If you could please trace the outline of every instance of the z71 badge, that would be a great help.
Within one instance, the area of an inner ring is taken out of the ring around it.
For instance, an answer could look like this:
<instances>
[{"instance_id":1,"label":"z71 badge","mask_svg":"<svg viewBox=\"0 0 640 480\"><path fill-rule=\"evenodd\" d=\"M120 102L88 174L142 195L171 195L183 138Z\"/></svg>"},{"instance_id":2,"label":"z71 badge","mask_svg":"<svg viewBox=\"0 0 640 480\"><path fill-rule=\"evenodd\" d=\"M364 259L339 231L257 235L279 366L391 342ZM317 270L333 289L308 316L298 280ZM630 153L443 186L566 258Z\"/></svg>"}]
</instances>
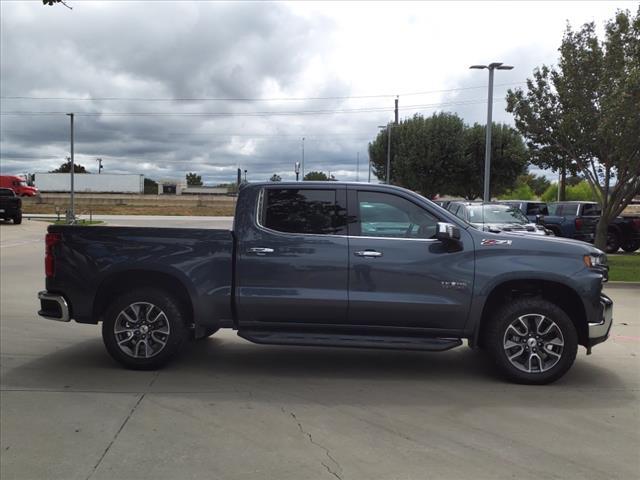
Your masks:
<instances>
[{"instance_id":1,"label":"z71 badge","mask_svg":"<svg viewBox=\"0 0 640 480\"><path fill-rule=\"evenodd\" d=\"M484 246L489 246L506 245L510 245L512 244L512 240L497 239L482 239L481 241L481 245Z\"/></svg>"}]
</instances>

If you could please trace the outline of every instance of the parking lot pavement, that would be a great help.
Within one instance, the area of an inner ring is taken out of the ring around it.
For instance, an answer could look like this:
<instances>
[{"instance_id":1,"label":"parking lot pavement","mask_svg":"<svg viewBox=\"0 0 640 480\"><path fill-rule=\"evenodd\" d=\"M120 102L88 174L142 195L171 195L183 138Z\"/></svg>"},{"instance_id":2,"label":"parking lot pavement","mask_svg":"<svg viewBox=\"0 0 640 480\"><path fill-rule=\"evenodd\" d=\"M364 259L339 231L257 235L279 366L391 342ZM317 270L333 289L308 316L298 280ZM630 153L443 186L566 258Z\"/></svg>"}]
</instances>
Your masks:
<instances>
[{"instance_id":1,"label":"parking lot pavement","mask_svg":"<svg viewBox=\"0 0 640 480\"><path fill-rule=\"evenodd\" d=\"M526 479L530 478L637 479L640 468L640 290L636 287L606 289L616 303L612 338L587 357L582 347L572 370L556 384L542 387L511 385L496 377L483 353L462 348L442 353L429 353L265 346L253 345L226 331L194 344L175 362L160 372L137 372L120 369L105 353L97 326L58 323L37 318L36 292L43 287L43 239L46 223L26 222L19 226L0 224L0 477L8 479L175 479L180 478L263 479Z\"/></svg>"}]
</instances>

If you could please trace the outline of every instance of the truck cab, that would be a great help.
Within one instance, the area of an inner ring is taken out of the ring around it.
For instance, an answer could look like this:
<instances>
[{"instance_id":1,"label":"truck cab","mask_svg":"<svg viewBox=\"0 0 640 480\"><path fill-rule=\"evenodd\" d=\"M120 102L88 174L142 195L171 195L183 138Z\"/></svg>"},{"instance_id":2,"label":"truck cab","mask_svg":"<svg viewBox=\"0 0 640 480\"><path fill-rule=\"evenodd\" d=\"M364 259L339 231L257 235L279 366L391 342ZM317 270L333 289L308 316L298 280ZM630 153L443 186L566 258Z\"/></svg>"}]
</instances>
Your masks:
<instances>
[{"instance_id":1,"label":"truck cab","mask_svg":"<svg viewBox=\"0 0 640 480\"><path fill-rule=\"evenodd\" d=\"M16 195L21 197L30 196L35 196L39 193L37 188L28 185L26 181L22 178L18 176L2 175L0 178L0 188L7 188L13 190Z\"/></svg>"}]
</instances>

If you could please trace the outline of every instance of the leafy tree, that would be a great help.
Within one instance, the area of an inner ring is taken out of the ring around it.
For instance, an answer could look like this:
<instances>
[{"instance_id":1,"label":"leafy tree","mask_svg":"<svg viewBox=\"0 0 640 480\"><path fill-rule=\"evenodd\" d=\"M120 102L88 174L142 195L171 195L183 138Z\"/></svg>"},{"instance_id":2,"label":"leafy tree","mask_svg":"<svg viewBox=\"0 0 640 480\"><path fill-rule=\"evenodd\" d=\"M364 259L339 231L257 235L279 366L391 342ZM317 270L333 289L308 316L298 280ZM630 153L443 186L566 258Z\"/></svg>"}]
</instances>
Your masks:
<instances>
[{"instance_id":1,"label":"leafy tree","mask_svg":"<svg viewBox=\"0 0 640 480\"><path fill-rule=\"evenodd\" d=\"M551 182L547 178L542 175L539 176L531 173L527 173L518 177L516 181L516 188L522 185L528 185L536 196L540 197L551 185Z\"/></svg>"},{"instance_id":2,"label":"leafy tree","mask_svg":"<svg viewBox=\"0 0 640 480\"><path fill-rule=\"evenodd\" d=\"M566 189L566 200L571 201L596 201L592 190L589 184L586 180L584 180L574 185L567 184ZM556 202L558 195L558 184L554 183L548 187L548 188L541 196L541 200L548 202Z\"/></svg>"},{"instance_id":3,"label":"leafy tree","mask_svg":"<svg viewBox=\"0 0 640 480\"><path fill-rule=\"evenodd\" d=\"M63 0L42 0L43 5L54 6L52 5L58 4L58 3L63 5L69 9L73 9L74 8L70 6Z\"/></svg>"},{"instance_id":4,"label":"leafy tree","mask_svg":"<svg viewBox=\"0 0 640 480\"><path fill-rule=\"evenodd\" d=\"M48 173L70 173L71 169L71 161L69 160L60 165L57 169L52 170ZM83 165L74 162L74 173L81 174L89 173Z\"/></svg>"},{"instance_id":5,"label":"leafy tree","mask_svg":"<svg viewBox=\"0 0 640 480\"><path fill-rule=\"evenodd\" d=\"M189 186L201 186L203 185L202 178L201 176L196 174L197 173L190 172L186 174L186 179L188 187Z\"/></svg>"},{"instance_id":6,"label":"leafy tree","mask_svg":"<svg viewBox=\"0 0 640 480\"><path fill-rule=\"evenodd\" d=\"M559 50L560 57L557 69L544 66L535 70L532 79L528 79L526 90L518 89L507 93L507 110L514 114L516 126L526 139L533 163L542 167L557 168L558 159L569 162L574 169L585 177L603 212L597 226L595 243L598 248L605 249L608 225L640 191L640 95L640 6L634 18L628 11L618 11L614 18L606 23L604 41L597 39L595 23L584 24L577 32L567 27Z\"/></svg>"},{"instance_id":7,"label":"leafy tree","mask_svg":"<svg viewBox=\"0 0 640 480\"><path fill-rule=\"evenodd\" d=\"M325 174L324 172L316 171L311 171L305 175L303 180L308 181L325 181L330 180L330 177ZM332 179L335 180L335 178Z\"/></svg>"},{"instance_id":8,"label":"leafy tree","mask_svg":"<svg viewBox=\"0 0 640 480\"><path fill-rule=\"evenodd\" d=\"M274 173L270 178L270 181L273 182L280 182L282 180L280 176Z\"/></svg>"},{"instance_id":9,"label":"leafy tree","mask_svg":"<svg viewBox=\"0 0 640 480\"><path fill-rule=\"evenodd\" d=\"M527 184L520 184L513 189L506 192L499 197L500 199L505 200L531 200L536 197L535 193L531 187Z\"/></svg>"},{"instance_id":10,"label":"leafy tree","mask_svg":"<svg viewBox=\"0 0 640 480\"><path fill-rule=\"evenodd\" d=\"M484 153L485 130L482 125L466 126L461 118L452 113L439 113L426 118L420 115L405 120L391 129L391 183L411 189L430 197L444 193L473 198L481 195L483 191ZM526 161L526 151L519 135L510 127L495 124L492 135L492 167L491 184L493 193L500 193L513 186L518 175L523 174ZM377 178L386 178L387 146L388 139L386 130L380 132L375 140L369 144L369 155Z\"/></svg>"},{"instance_id":11,"label":"leafy tree","mask_svg":"<svg viewBox=\"0 0 640 480\"><path fill-rule=\"evenodd\" d=\"M144 178L144 194L157 194L158 192L158 183L155 181L149 178Z\"/></svg>"},{"instance_id":12,"label":"leafy tree","mask_svg":"<svg viewBox=\"0 0 640 480\"><path fill-rule=\"evenodd\" d=\"M446 186L450 185L453 172L453 166L462 164L464 134L465 126L461 118L452 113L438 113L426 118L418 114L408 119L402 120L398 125L391 128L391 169L390 182L422 193L431 197L439 193L443 193ZM369 144L369 154L374 174L380 179L386 179L388 135L387 129L379 133L374 141Z\"/></svg>"},{"instance_id":13,"label":"leafy tree","mask_svg":"<svg viewBox=\"0 0 640 480\"><path fill-rule=\"evenodd\" d=\"M527 157L527 152L521 137L513 128L503 124L494 124L492 128L490 183L490 191L492 196L500 195L515 186L520 175L526 173ZM474 199L482 196L484 187L485 139L485 125L476 124L469 128L465 128L464 137L464 156L456 157L459 161L454 167L453 173L446 192L469 199Z\"/></svg>"}]
</instances>

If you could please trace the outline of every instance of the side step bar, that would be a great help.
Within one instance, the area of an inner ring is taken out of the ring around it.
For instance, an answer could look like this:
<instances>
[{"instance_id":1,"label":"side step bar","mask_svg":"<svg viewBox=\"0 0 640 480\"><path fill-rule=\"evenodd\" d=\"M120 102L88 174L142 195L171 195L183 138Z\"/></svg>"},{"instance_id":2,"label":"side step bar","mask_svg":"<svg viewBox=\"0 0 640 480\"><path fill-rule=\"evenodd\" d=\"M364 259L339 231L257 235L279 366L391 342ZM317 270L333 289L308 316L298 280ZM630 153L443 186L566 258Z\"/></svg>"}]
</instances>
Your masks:
<instances>
[{"instance_id":1,"label":"side step bar","mask_svg":"<svg viewBox=\"0 0 640 480\"><path fill-rule=\"evenodd\" d=\"M443 351L460 346L463 342L457 338L406 337L394 336L380 336L327 333L264 331L238 330L238 336L257 344L343 347L403 350L436 351Z\"/></svg>"}]
</instances>

